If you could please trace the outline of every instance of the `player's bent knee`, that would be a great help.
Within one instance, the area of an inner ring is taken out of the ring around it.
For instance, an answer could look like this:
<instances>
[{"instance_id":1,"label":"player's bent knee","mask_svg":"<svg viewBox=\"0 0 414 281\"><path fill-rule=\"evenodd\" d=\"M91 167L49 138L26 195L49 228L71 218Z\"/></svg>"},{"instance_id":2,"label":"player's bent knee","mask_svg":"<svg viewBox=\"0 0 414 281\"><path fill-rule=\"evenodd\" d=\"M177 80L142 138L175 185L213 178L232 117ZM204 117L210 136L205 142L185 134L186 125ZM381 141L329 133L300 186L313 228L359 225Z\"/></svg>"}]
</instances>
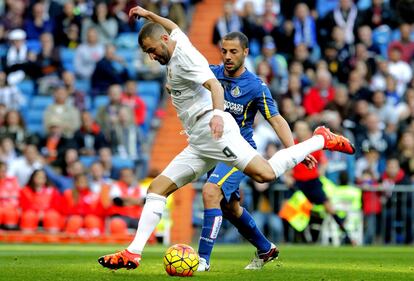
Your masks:
<instances>
[{"instance_id":1,"label":"player's bent knee","mask_svg":"<svg viewBox=\"0 0 414 281\"><path fill-rule=\"evenodd\" d=\"M260 183L269 182L275 180L277 176L276 175L269 163L261 157L254 157L249 163L246 167L243 172L248 175L256 181Z\"/></svg>"},{"instance_id":2,"label":"player's bent knee","mask_svg":"<svg viewBox=\"0 0 414 281\"><path fill-rule=\"evenodd\" d=\"M178 189L177 185L170 179L168 177L161 175L159 175L152 181L148 189L147 193L154 193L166 197Z\"/></svg>"},{"instance_id":3,"label":"player's bent knee","mask_svg":"<svg viewBox=\"0 0 414 281\"><path fill-rule=\"evenodd\" d=\"M204 205L205 208L219 208L221 199L222 199L222 195L220 187L215 184L208 183L203 186L202 193Z\"/></svg>"}]
</instances>

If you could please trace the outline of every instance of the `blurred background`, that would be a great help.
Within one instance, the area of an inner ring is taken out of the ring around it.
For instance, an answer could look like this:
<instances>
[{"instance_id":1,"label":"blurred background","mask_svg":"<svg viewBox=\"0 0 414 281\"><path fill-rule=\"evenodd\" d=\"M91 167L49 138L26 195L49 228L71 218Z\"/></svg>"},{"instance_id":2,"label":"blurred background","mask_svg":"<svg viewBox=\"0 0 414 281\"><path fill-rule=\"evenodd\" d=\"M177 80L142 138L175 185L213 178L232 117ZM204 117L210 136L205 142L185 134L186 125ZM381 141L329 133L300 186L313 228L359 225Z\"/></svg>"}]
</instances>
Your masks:
<instances>
[{"instance_id":1,"label":"blurred background","mask_svg":"<svg viewBox=\"0 0 414 281\"><path fill-rule=\"evenodd\" d=\"M128 20L128 9L138 4L176 22L211 64L220 64L220 38L229 31L243 31L250 40L250 52L245 66L266 82L281 111L299 141L308 138L315 127L322 124L347 137L356 145L357 153L352 156L326 151L320 154L318 170L313 173L288 173L271 184L260 184L247 180L241 185L243 205L253 213L258 224L273 242L343 244L342 234L322 206L311 205L296 188L297 181L308 181L319 178L338 215L345 220L348 231L358 244L413 244L414 226L414 83L413 74L414 42L414 0L290 0L203 0L113 1L2 0L0 8L0 242L60 242L127 243L134 233L149 184L187 143L164 86L164 68L144 54L137 45L137 33L145 22ZM170 198L162 221L151 239L152 243L197 242L202 223L201 187L207 178L203 177L197 182L183 188ZM260 153L269 159L282 145L266 122L258 116L255 125L255 138ZM218 239L224 243L239 243L243 240L231 225L225 222Z\"/></svg>"}]
</instances>

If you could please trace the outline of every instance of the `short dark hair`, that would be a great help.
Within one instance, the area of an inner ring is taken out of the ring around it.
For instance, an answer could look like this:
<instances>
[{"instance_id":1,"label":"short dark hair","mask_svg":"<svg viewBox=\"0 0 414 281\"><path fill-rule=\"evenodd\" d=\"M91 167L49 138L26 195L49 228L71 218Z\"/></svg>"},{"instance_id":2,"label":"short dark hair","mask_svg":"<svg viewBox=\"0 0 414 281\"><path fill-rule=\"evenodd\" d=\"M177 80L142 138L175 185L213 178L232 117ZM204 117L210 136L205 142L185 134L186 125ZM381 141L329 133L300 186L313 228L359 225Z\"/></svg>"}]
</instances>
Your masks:
<instances>
[{"instance_id":1,"label":"short dark hair","mask_svg":"<svg viewBox=\"0 0 414 281\"><path fill-rule=\"evenodd\" d=\"M139 45L142 47L143 41L144 39L149 37L154 38L158 36L158 35L161 36L162 34L166 34L167 32L163 26L157 23L153 22L148 22L142 27L139 33L138 40Z\"/></svg>"},{"instance_id":2,"label":"short dark hair","mask_svg":"<svg viewBox=\"0 0 414 281\"><path fill-rule=\"evenodd\" d=\"M230 32L223 36L222 41L227 40L239 40L240 44L243 49L245 49L249 47L249 41L247 37L244 33L240 32Z\"/></svg>"}]
</instances>

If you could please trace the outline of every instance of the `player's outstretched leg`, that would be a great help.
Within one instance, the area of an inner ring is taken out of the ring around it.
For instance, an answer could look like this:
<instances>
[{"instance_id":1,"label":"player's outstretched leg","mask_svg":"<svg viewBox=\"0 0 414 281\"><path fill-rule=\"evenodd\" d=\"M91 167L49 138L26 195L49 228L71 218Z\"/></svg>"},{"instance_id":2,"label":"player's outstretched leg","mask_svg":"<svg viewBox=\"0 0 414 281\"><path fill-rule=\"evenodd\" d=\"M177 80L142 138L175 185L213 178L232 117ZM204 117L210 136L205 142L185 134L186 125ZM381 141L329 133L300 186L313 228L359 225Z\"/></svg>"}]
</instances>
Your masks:
<instances>
[{"instance_id":1,"label":"player's outstretched leg","mask_svg":"<svg viewBox=\"0 0 414 281\"><path fill-rule=\"evenodd\" d=\"M120 252L103 256L98 259L98 262L104 267L111 269L121 269L119 268L133 269L137 268L141 259L141 254L151 234L160 220L164 210L166 202L166 196L176 190L177 186L167 177L160 175L152 182L148 190L145 203L139 222L136 234L134 239L128 247L128 248Z\"/></svg>"},{"instance_id":2,"label":"player's outstretched leg","mask_svg":"<svg viewBox=\"0 0 414 281\"><path fill-rule=\"evenodd\" d=\"M314 131L313 135L319 135L323 136L324 140L325 140L324 149L333 151L337 151L348 154L354 154L355 152L355 148L353 145L346 137L332 133L329 129L323 126L318 126Z\"/></svg>"}]
</instances>

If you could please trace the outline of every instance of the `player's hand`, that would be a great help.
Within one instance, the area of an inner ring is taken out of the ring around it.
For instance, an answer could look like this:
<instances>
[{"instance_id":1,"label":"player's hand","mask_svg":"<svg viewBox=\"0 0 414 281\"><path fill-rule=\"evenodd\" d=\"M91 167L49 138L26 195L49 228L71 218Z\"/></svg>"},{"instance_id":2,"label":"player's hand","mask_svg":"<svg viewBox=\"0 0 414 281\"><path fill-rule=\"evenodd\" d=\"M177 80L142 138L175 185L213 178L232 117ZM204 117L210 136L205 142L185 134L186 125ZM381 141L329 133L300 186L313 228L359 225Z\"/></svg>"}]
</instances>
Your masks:
<instances>
[{"instance_id":1,"label":"player's hand","mask_svg":"<svg viewBox=\"0 0 414 281\"><path fill-rule=\"evenodd\" d=\"M312 169L315 168L318 162L314 156L313 155L309 155L302 161L302 165L303 163L308 169Z\"/></svg>"},{"instance_id":2,"label":"player's hand","mask_svg":"<svg viewBox=\"0 0 414 281\"><path fill-rule=\"evenodd\" d=\"M137 18L142 17L147 18L148 14L149 16L149 11L139 6L137 6L135 7L130 9L129 12L129 17L132 18Z\"/></svg>"},{"instance_id":3,"label":"player's hand","mask_svg":"<svg viewBox=\"0 0 414 281\"><path fill-rule=\"evenodd\" d=\"M217 140L221 138L223 133L224 123L222 116L214 115L210 121L209 125L211 129L212 134L214 139Z\"/></svg>"}]
</instances>

